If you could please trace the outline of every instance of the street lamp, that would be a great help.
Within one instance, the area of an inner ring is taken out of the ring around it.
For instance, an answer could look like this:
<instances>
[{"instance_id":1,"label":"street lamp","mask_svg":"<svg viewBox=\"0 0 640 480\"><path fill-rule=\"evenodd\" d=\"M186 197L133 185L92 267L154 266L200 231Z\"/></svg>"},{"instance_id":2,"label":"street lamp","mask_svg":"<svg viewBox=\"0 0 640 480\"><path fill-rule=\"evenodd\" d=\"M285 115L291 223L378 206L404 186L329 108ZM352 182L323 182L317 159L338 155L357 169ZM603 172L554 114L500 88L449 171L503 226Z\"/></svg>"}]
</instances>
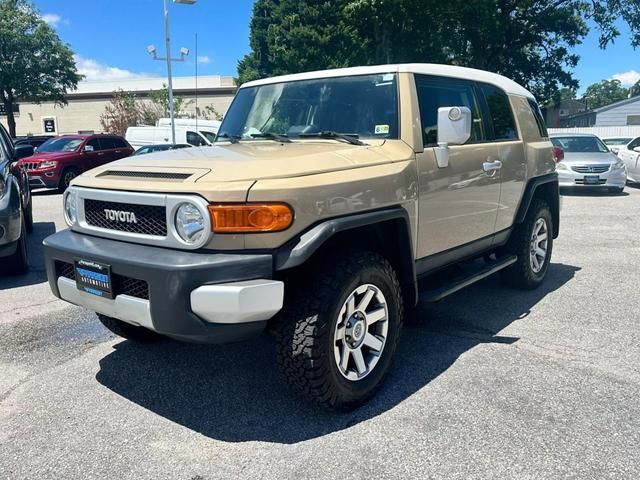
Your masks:
<instances>
[{"instance_id":1,"label":"street lamp","mask_svg":"<svg viewBox=\"0 0 640 480\"><path fill-rule=\"evenodd\" d=\"M169 13L168 0L164 0L165 37L166 51L166 57L158 57L156 47L150 44L147 48L147 52L152 56L154 60L159 60L166 61L167 65L168 83L168 95L170 119L171 123L172 144L175 144L174 105L171 62L181 62L185 61L185 57L189 54L189 50L185 48L181 48L180 53L180 58L171 58L169 24ZM197 0L173 0L174 3L189 5L195 4Z\"/></svg>"}]
</instances>

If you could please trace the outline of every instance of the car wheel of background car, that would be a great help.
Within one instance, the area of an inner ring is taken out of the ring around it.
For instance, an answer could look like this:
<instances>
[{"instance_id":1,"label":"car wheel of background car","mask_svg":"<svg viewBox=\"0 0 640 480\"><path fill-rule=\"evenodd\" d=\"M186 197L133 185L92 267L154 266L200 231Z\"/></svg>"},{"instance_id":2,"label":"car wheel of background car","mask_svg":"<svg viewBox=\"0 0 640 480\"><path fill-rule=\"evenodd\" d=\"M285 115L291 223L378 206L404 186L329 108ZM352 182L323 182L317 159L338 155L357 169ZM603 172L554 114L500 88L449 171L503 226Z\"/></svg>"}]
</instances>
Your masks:
<instances>
[{"instance_id":1,"label":"car wheel of background car","mask_svg":"<svg viewBox=\"0 0 640 480\"><path fill-rule=\"evenodd\" d=\"M21 226L21 234L17 242L17 247L15 252L10 256L5 258L0 261L1 268L3 272L9 275L19 275L27 273L28 269L27 234L25 220L23 215Z\"/></svg>"},{"instance_id":2,"label":"car wheel of background car","mask_svg":"<svg viewBox=\"0 0 640 480\"><path fill-rule=\"evenodd\" d=\"M70 168L63 170L61 177L60 182L58 189L61 193L65 191L69 186L72 180L78 175L78 171L74 168Z\"/></svg>"},{"instance_id":3,"label":"car wheel of background car","mask_svg":"<svg viewBox=\"0 0 640 480\"><path fill-rule=\"evenodd\" d=\"M372 396L381 384L389 368L398 343L403 319L402 295L396 272L385 258L373 252L357 251L330 259L324 258L303 275L311 281L288 284L296 290L286 297L284 309L275 330L279 366L292 390L304 398L335 410L346 410L354 408Z\"/></svg>"},{"instance_id":4,"label":"car wheel of background car","mask_svg":"<svg viewBox=\"0 0 640 480\"><path fill-rule=\"evenodd\" d=\"M506 247L509 253L517 255L518 259L513 265L502 271L502 278L505 284L523 289L533 289L539 286L543 281L547 272L552 253L553 243L553 222L550 210L546 202L536 197L532 202L524 222L516 226Z\"/></svg>"},{"instance_id":5,"label":"car wheel of background car","mask_svg":"<svg viewBox=\"0 0 640 480\"><path fill-rule=\"evenodd\" d=\"M145 328L132 325L117 319L100 314L97 315L100 321L105 327L113 333L119 336L132 341L140 343L152 343L163 339L164 337L152 331Z\"/></svg>"}]
</instances>

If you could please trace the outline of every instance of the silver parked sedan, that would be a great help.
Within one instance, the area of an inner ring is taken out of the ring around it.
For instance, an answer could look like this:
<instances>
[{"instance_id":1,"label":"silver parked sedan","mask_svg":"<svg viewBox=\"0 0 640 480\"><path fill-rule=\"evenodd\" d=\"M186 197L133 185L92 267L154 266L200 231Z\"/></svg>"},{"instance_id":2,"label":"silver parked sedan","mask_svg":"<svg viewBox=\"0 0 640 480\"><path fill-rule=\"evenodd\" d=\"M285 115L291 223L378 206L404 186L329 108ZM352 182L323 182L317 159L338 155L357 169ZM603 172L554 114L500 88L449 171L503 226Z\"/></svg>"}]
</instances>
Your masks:
<instances>
[{"instance_id":1,"label":"silver parked sedan","mask_svg":"<svg viewBox=\"0 0 640 480\"><path fill-rule=\"evenodd\" d=\"M550 139L554 146L560 148L564 153L564 159L558 162L557 167L560 187L591 187L604 188L617 193L622 192L626 184L626 178L627 174L624 162L611 152L607 146L595 135L571 133L572 134L552 134Z\"/></svg>"}]
</instances>

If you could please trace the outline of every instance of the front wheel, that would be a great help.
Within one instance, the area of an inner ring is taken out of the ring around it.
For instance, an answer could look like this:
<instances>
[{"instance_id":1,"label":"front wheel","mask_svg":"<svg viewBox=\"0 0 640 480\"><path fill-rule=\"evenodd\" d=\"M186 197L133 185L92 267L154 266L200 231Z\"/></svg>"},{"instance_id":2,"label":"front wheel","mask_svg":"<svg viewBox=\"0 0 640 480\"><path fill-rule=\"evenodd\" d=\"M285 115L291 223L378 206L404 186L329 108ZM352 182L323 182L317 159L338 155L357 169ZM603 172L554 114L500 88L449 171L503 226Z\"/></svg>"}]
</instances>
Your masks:
<instances>
[{"instance_id":1,"label":"front wheel","mask_svg":"<svg viewBox=\"0 0 640 480\"><path fill-rule=\"evenodd\" d=\"M399 339L403 317L402 295L396 272L385 258L373 252L358 251L321 262L310 272L311 281L298 285L297 291L288 299L280 323L276 328L278 363L291 389L305 399L336 410L352 409L366 401L378 389L390 367Z\"/></svg>"},{"instance_id":2,"label":"front wheel","mask_svg":"<svg viewBox=\"0 0 640 480\"><path fill-rule=\"evenodd\" d=\"M506 247L507 252L517 255L517 262L502 271L502 278L505 284L523 289L535 289L544 281L550 262L553 245L553 219L547 203L540 199L535 198L532 202L524 222L516 227Z\"/></svg>"},{"instance_id":3,"label":"front wheel","mask_svg":"<svg viewBox=\"0 0 640 480\"><path fill-rule=\"evenodd\" d=\"M72 180L78 175L78 171L74 168L67 168L62 172L58 188L59 193L63 193L69 187Z\"/></svg>"}]
</instances>

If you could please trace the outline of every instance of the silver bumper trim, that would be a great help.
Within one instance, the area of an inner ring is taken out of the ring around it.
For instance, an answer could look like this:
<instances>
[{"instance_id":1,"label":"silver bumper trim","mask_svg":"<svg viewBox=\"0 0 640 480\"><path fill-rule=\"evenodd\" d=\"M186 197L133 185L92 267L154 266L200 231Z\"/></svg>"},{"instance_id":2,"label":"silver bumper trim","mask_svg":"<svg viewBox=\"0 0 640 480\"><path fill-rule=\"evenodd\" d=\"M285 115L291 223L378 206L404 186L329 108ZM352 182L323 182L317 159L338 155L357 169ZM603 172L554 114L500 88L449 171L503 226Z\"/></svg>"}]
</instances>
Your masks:
<instances>
[{"instance_id":1,"label":"silver bumper trim","mask_svg":"<svg viewBox=\"0 0 640 480\"><path fill-rule=\"evenodd\" d=\"M207 322L225 324L245 323L268 320L282 309L284 293L284 282L273 280L260 279L255 280L223 284L202 286L192 291L190 296L192 311L199 317Z\"/></svg>"},{"instance_id":2,"label":"silver bumper trim","mask_svg":"<svg viewBox=\"0 0 640 480\"><path fill-rule=\"evenodd\" d=\"M119 295L113 300L96 296L80 291L76 286L76 282L70 279L63 277L58 277L57 284L61 298L73 304L87 308L101 314L118 319L131 324L148 328L154 330L151 318L150 307L149 301L125 295Z\"/></svg>"}]
</instances>

